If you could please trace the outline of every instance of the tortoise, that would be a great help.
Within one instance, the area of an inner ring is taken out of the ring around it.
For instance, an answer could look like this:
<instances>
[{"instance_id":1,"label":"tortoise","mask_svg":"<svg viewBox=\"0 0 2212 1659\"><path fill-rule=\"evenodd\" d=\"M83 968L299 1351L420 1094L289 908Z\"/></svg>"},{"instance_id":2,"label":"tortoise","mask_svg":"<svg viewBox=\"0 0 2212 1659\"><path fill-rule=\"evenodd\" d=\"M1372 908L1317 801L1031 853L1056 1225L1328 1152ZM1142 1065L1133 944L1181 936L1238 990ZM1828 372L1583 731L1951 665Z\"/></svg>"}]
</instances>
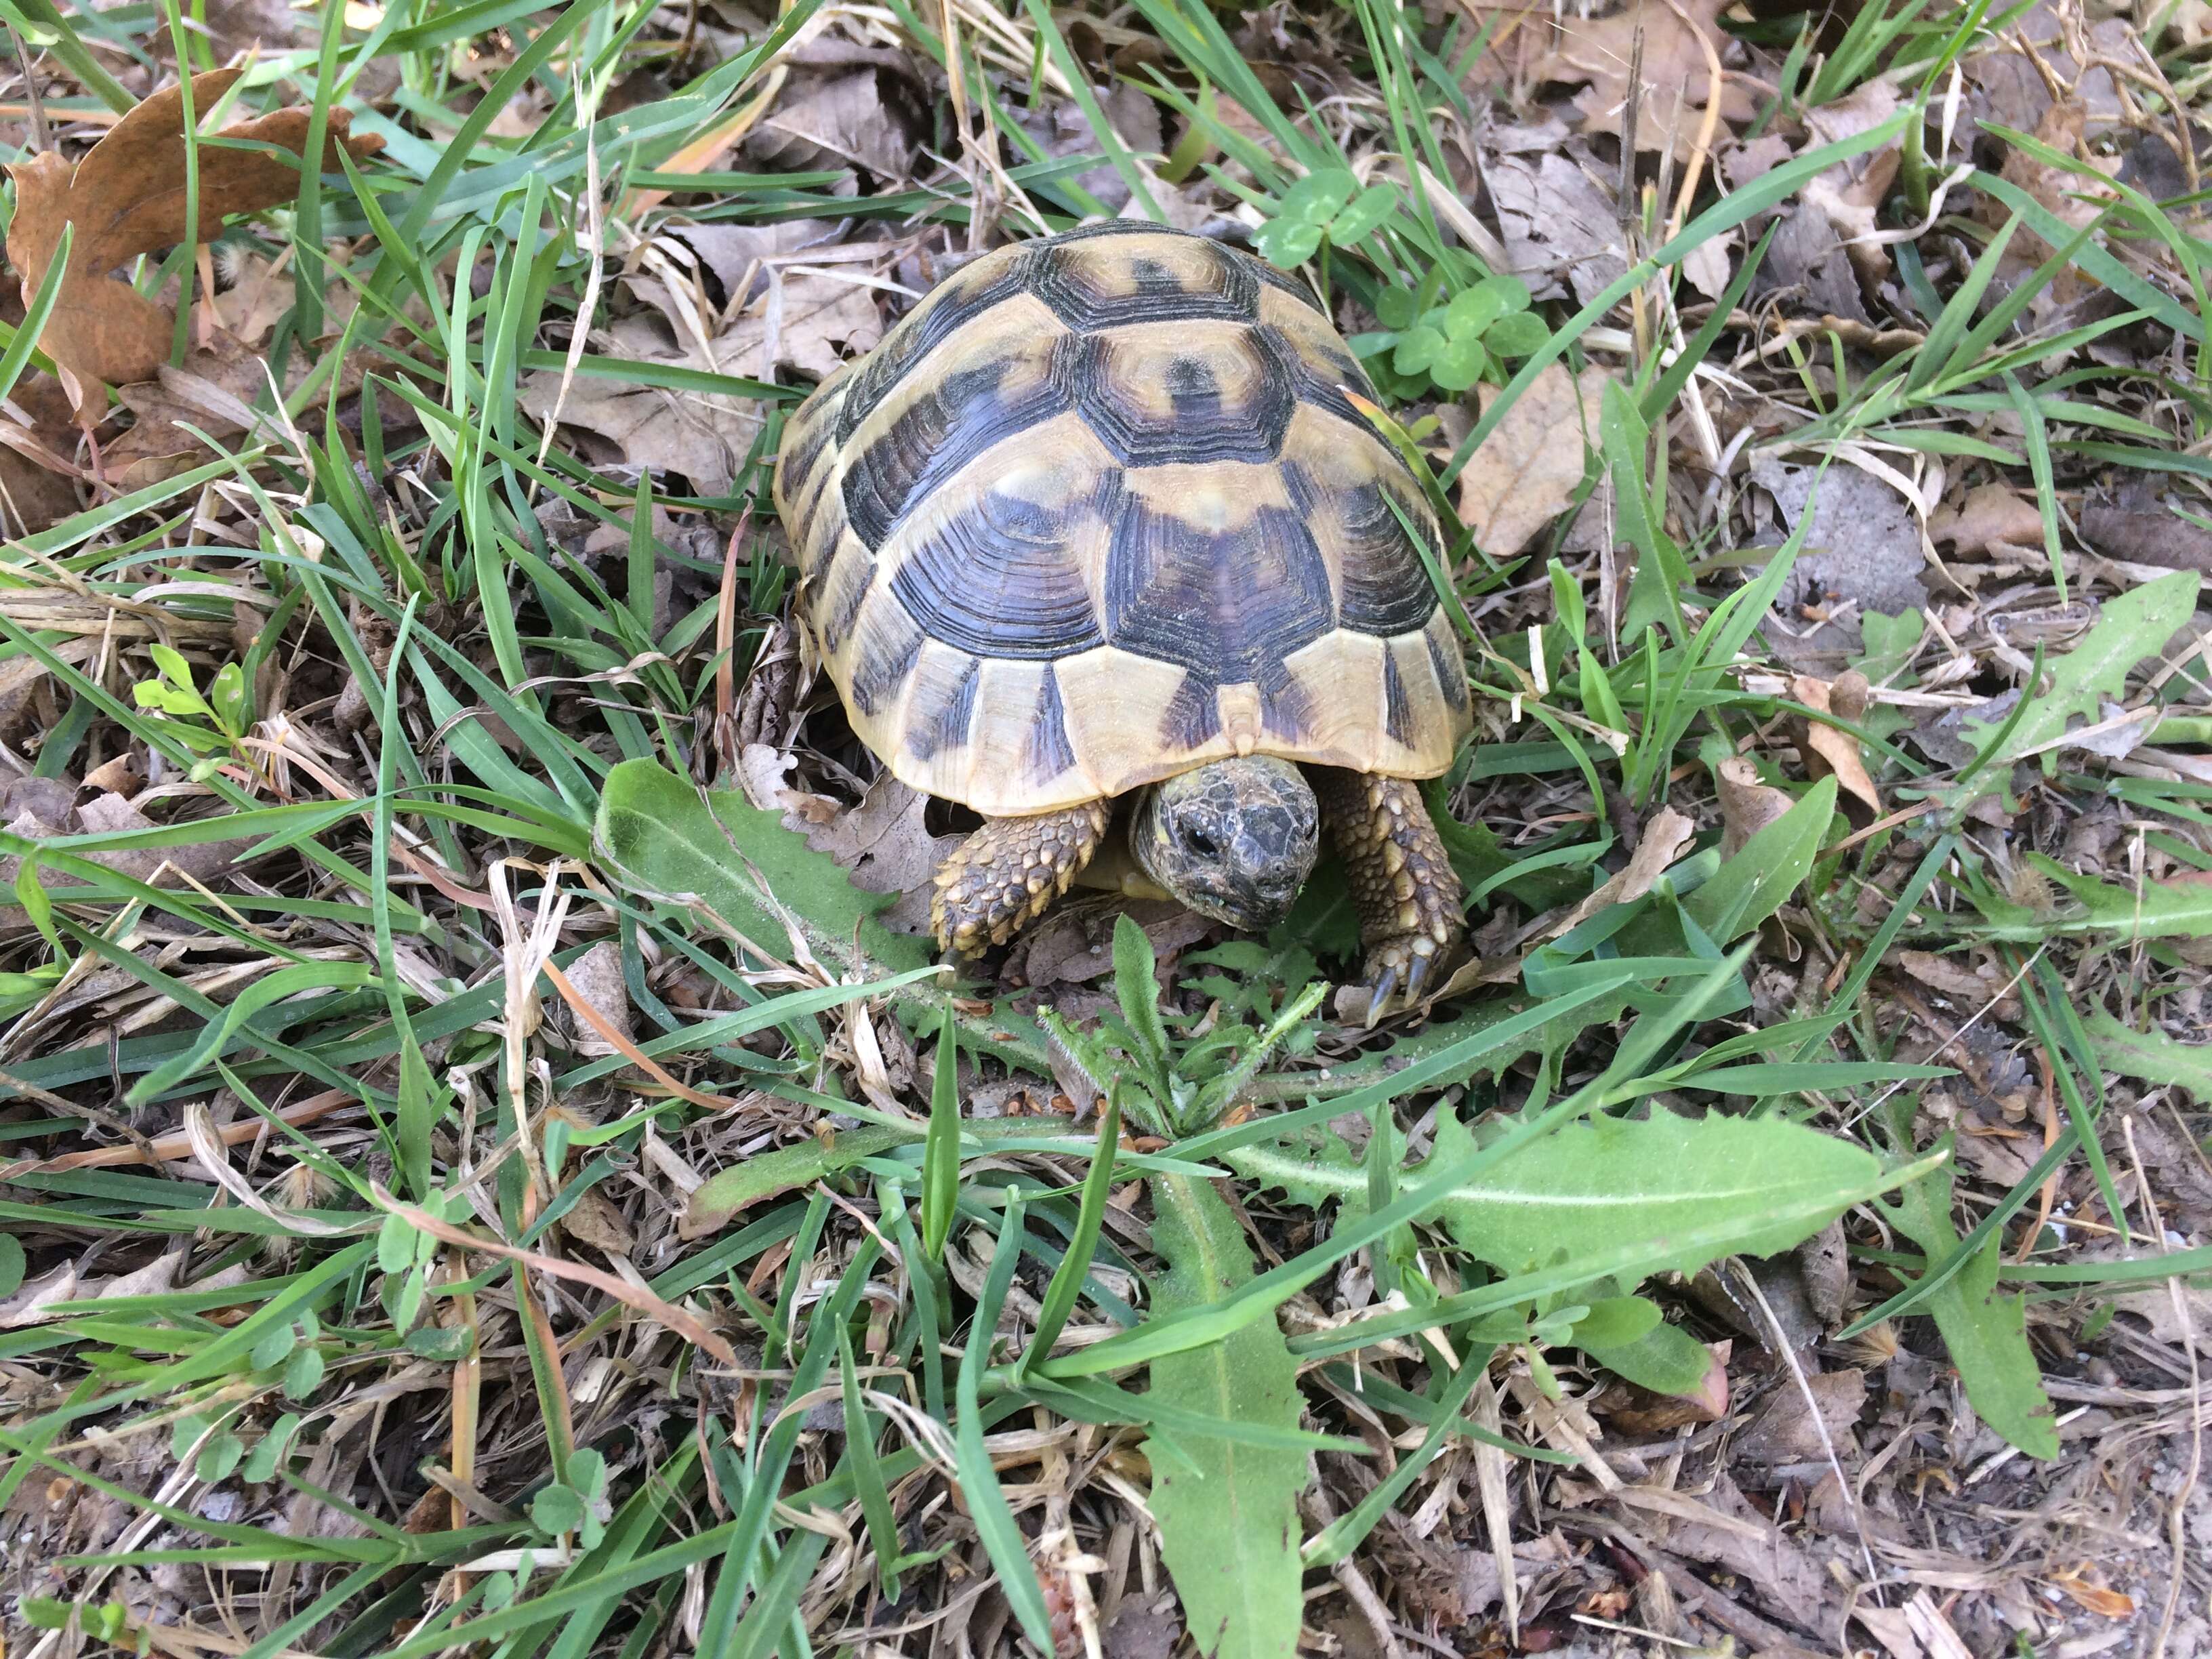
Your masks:
<instances>
[{"instance_id":1,"label":"tortoise","mask_svg":"<svg viewBox=\"0 0 2212 1659\"><path fill-rule=\"evenodd\" d=\"M1417 480L1353 402L1375 392L1340 336L1301 286L1243 252L1196 235L1117 221L993 251L939 283L871 352L824 379L786 425L773 486L798 568L796 611L859 737L902 782L984 818L938 872L931 910L940 950L967 957L1007 941L1076 882L1171 898L1242 930L1264 931L1285 916L1330 836L1358 911L1371 1011L1399 988L1411 997L1463 934L1462 893L1417 783L1446 771L1472 717L1465 664L1425 563L1443 544Z\"/></svg>"}]
</instances>

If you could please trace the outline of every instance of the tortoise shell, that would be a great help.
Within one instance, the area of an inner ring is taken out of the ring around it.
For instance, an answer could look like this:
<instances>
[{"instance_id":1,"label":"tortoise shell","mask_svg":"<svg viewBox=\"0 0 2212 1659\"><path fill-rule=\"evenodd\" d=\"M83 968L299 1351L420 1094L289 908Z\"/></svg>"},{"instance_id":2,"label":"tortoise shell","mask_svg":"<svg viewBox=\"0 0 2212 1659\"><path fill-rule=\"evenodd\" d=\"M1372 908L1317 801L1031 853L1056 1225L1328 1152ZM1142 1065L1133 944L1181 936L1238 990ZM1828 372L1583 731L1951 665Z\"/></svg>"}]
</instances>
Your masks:
<instances>
[{"instance_id":1,"label":"tortoise shell","mask_svg":"<svg viewBox=\"0 0 2212 1659\"><path fill-rule=\"evenodd\" d=\"M1342 338L1299 286L1249 255L1206 239L1147 226L1111 222L993 252L940 283L867 356L823 380L786 427L774 487L799 567L799 611L861 738L909 786L995 817L1043 812L1122 793L1218 758L1254 754L1407 778L1442 774L1471 720L1464 663L1415 541L1437 557L1442 540L1420 487L1347 396L1375 393Z\"/></svg>"}]
</instances>

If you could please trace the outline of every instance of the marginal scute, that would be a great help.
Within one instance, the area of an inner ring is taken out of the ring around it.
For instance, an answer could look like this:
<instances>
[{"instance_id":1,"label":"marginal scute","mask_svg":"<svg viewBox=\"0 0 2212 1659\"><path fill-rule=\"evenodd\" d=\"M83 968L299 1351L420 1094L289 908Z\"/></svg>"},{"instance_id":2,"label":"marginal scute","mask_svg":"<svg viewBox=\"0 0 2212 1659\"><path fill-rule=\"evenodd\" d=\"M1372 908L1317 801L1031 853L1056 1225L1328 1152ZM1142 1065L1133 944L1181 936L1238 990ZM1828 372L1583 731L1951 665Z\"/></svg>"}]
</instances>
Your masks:
<instances>
[{"instance_id":1,"label":"marginal scute","mask_svg":"<svg viewBox=\"0 0 2212 1659\"><path fill-rule=\"evenodd\" d=\"M1362 368L1303 285L1227 246L1154 227L1114 222L985 255L940 285L868 358L831 378L788 421L775 489L801 571L797 603L860 738L910 785L996 817L1043 813L1105 799L1215 759L1254 753L1376 775L1422 777L1443 771L1472 714L1464 663L1421 555L1440 562L1447 546L1417 480L1352 401L1373 396Z\"/></svg>"}]
</instances>

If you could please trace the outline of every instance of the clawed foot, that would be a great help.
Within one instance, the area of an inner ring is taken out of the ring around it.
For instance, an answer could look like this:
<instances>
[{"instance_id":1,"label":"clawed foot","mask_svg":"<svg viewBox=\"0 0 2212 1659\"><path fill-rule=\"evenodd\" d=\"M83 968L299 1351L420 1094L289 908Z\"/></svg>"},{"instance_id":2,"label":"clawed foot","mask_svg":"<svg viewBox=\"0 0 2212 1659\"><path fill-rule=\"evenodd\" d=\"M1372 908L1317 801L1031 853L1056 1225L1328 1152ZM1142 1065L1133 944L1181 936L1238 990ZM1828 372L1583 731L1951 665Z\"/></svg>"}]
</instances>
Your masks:
<instances>
[{"instance_id":1,"label":"clawed foot","mask_svg":"<svg viewBox=\"0 0 2212 1659\"><path fill-rule=\"evenodd\" d=\"M1407 1006L1418 1000L1443 950L1438 941L1426 933L1400 933L1373 944L1366 954L1364 973L1369 995L1364 1024L1370 1030L1394 994L1401 990Z\"/></svg>"}]
</instances>

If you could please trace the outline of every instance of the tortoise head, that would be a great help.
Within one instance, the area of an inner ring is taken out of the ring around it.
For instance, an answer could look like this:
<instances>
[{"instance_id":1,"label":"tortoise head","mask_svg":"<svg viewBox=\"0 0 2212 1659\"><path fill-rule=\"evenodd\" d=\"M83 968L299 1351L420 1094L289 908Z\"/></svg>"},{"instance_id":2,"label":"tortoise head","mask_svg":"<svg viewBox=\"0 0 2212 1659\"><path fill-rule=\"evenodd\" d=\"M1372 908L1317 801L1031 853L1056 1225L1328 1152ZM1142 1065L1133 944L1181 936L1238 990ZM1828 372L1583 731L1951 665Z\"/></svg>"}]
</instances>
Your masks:
<instances>
[{"instance_id":1,"label":"tortoise head","mask_svg":"<svg viewBox=\"0 0 2212 1659\"><path fill-rule=\"evenodd\" d=\"M1254 757L1227 759L1202 765L1154 785L1138 804L1127 834L1132 855L1148 876L1188 908L1244 931L1265 932L1284 917L1310 874L1317 857L1319 812L1314 792L1297 767L1279 759Z\"/></svg>"}]
</instances>

